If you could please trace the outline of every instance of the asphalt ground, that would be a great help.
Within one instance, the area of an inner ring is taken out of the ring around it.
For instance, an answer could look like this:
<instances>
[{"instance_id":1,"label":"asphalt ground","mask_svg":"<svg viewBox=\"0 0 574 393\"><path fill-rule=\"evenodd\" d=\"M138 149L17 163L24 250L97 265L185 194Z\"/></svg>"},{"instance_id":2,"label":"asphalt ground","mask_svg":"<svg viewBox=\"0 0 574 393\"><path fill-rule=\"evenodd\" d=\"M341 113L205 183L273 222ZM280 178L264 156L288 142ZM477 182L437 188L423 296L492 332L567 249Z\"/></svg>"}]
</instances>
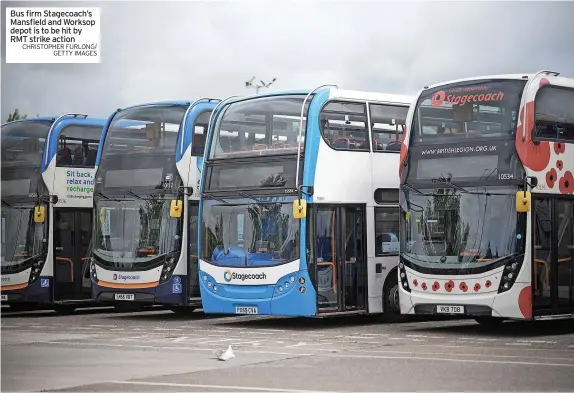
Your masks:
<instances>
[{"instance_id":1,"label":"asphalt ground","mask_svg":"<svg viewBox=\"0 0 574 393\"><path fill-rule=\"evenodd\" d=\"M275 392L310 391L332 392L358 391L574 391L574 321L509 322L494 330L487 329L471 320L410 320L390 324L375 316L319 319L279 318L248 316L209 316L197 311L187 317L161 310L133 313L118 313L110 309L79 310L67 317L48 312L7 313L3 308L1 323L1 391L79 391L102 392L133 391L199 391L214 392L266 391ZM224 362L216 358L216 351L227 349L230 344L236 357Z\"/></svg>"}]
</instances>

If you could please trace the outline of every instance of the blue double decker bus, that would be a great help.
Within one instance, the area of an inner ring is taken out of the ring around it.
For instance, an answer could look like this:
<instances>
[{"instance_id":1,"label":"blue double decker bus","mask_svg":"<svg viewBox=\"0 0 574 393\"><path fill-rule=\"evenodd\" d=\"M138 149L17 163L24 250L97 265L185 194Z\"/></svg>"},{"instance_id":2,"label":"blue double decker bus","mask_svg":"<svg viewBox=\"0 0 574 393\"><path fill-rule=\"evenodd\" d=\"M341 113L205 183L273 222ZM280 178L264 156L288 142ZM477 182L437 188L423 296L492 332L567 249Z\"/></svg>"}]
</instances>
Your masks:
<instances>
[{"instance_id":1,"label":"blue double decker bus","mask_svg":"<svg viewBox=\"0 0 574 393\"><path fill-rule=\"evenodd\" d=\"M113 305L120 310L136 310L152 305L164 305L176 312L189 312L201 305L197 272L197 225L200 171L209 120L218 100L205 98L190 102L180 101L145 104L118 110L109 118L102 136L103 149L98 156L94 201L96 223L94 232L91 262L92 296L97 301Z\"/></svg>"},{"instance_id":2,"label":"blue double decker bus","mask_svg":"<svg viewBox=\"0 0 574 393\"><path fill-rule=\"evenodd\" d=\"M66 114L59 117L41 117L11 122L2 125L1 134L2 200L1 223L1 271L2 277L1 300L15 310L25 310L49 307L61 312L70 312L83 304L91 303L90 274L88 259L92 227L94 178L96 157L100 147L99 143L105 119L97 119L78 114Z\"/></svg>"},{"instance_id":3,"label":"blue double decker bus","mask_svg":"<svg viewBox=\"0 0 574 393\"><path fill-rule=\"evenodd\" d=\"M204 313L214 313L307 316L392 312L399 312L397 269L399 248L398 170L401 141L411 97L397 95L347 91L330 86L323 86L311 91L282 92L243 98L232 97L221 102L213 113L202 171L199 236L200 252L199 269L201 294Z\"/></svg>"}]
</instances>

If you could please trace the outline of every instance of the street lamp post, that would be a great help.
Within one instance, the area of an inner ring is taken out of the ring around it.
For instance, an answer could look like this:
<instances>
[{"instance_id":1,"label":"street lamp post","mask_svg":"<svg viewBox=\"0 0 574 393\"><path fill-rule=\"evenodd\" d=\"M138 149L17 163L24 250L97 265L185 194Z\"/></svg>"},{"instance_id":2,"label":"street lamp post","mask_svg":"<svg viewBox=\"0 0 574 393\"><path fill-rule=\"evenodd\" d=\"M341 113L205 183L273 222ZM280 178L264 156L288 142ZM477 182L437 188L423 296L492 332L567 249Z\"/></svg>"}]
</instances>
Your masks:
<instances>
[{"instance_id":1,"label":"street lamp post","mask_svg":"<svg viewBox=\"0 0 574 393\"><path fill-rule=\"evenodd\" d=\"M273 78L268 84L261 80L258 82L261 84L253 84L254 79L255 81L255 76L251 78L251 80L245 82L245 86L248 88L255 88L256 90L256 94L260 93L259 92L259 89L263 87L267 88L273 84L276 80L276 78Z\"/></svg>"}]
</instances>

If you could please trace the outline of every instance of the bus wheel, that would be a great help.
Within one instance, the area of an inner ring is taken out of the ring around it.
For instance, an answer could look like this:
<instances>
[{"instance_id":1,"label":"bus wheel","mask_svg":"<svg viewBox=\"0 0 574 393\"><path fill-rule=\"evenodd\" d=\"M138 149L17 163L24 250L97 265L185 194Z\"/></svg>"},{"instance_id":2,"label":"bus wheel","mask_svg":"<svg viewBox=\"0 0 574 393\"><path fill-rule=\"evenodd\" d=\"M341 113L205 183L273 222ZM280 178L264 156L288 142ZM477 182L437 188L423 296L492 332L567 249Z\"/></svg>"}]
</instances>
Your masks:
<instances>
[{"instance_id":1,"label":"bus wheel","mask_svg":"<svg viewBox=\"0 0 574 393\"><path fill-rule=\"evenodd\" d=\"M144 310L144 306L140 304L126 303L118 303L113 305L114 309L118 312L124 313L129 312L140 312Z\"/></svg>"},{"instance_id":2,"label":"bus wheel","mask_svg":"<svg viewBox=\"0 0 574 393\"><path fill-rule=\"evenodd\" d=\"M485 317L476 317L475 320L477 322L481 325L487 328L496 328L501 326L504 320L503 318Z\"/></svg>"},{"instance_id":3,"label":"bus wheel","mask_svg":"<svg viewBox=\"0 0 574 393\"><path fill-rule=\"evenodd\" d=\"M21 303L17 304L11 304L9 305L9 309L14 312L19 312L32 311L36 309L35 305L31 304Z\"/></svg>"},{"instance_id":4,"label":"bus wheel","mask_svg":"<svg viewBox=\"0 0 574 393\"><path fill-rule=\"evenodd\" d=\"M75 307L70 305L57 305L53 306L53 308L56 313L62 315L68 315L72 314L75 310Z\"/></svg>"},{"instance_id":5,"label":"bus wheel","mask_svg":"<svg viewBox=\"0 0 574 393\"><path fill-rule=\"evenodd\" d=\"M383 302L384 319L391 321L397 320L400 315L399 288L395 270L395 272L390 272L390 276L389 278L383 287Z\"/></svg>"},{"instance_id":6,"label":"bus wheel","mask_svg":"<svg viewBox=\"0 0 574 393\"><path fill-rule=\"evenodd\" d=\"M182 306L175 306L177 307L172 307L171 310L173 312L177 315L182 316L191 316L193 313L195 309L194 307Z\"/></svg>"}]
</instances>

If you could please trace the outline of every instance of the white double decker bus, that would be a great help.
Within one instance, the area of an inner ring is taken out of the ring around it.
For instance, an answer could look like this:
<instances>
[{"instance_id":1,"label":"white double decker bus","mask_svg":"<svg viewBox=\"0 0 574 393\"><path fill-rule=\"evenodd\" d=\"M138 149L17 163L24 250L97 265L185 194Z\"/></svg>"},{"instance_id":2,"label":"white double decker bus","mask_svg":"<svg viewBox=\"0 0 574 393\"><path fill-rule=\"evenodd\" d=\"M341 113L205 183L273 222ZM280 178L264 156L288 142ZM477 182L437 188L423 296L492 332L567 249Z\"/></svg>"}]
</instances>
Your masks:
<instances>
[{"instance_id":1,"label":"white double decker bus","mask_svg":"<svg viewBox=\"0 0 574 393\"><path fill-rule=\"evenodd\" d=\"M498 324L504 319L533 319L571 317L574 309L574 81L549 70L530 75L486 76L448 82L424 88L409 113L401 160L401 214L400 305L402 314L450 314L471 317L484 324Z\"/></svg>"}]
</instances>

